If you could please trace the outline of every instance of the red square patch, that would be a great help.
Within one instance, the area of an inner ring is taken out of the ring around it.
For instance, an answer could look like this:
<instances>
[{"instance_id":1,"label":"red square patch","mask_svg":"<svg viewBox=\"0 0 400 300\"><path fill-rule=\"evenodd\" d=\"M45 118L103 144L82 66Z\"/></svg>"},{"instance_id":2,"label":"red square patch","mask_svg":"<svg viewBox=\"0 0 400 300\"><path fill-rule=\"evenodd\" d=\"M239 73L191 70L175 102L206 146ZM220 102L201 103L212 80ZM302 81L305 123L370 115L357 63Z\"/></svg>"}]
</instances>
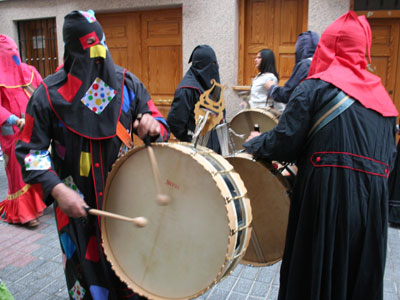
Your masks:
<instances>
[{"instance_id":1,"label":"red square patch","mask_svg":"<svg viewBox=\"0 0 400 300\"><path fill-rule=\"evenodd\" d=\"M80 38L80 40L81 44L84 50L100 43L99 39L94 31ZM92 37L96 38L95 39L95 42L90 44L87 43L87 40Z\"/></svg>"},{"instance_id":2,"label":"red square patch","mask_svg":"<svg viewBox=\"0 0 400 300\"><path fill-rule=\"evenodd\" d=\"M25 124L19 138L22 141L26 143L29 143L31 139L34 123L34 118L28 114L26 112L25 119Z\"/></svg>"},{"instance_id":3,"label":"red square patch","mask_svg":"<svg viewBox=\"0 0 400 300\"><path fill-rule=\"evenodd\" d=\"M67 81L63 86L58 89L58 91L60 94L66 101L71 103L82 84L82 81L78 78L68 73L68 77Z\"/></svg>"},{"instance_id":4,"label":"red square patch","mask_svg":"<svg viewBox=\"0 0 400 300\"><path fill-rule=\"evenodd\" d=\"M85 257L86 259L94 262L98 262L100 258L97 246L97 240L95 236L91 236L89 241Z\"/></svg>"},{"instance_id":5,"label":"red square patch","mask_svg":"<svg viewBox=\"0 0 400 300\"><path fill-rule=\"evenodd\" d=\"M57 227L59 232L63 227L64 227L69 224L69 217L63 212L61 210L58 206L56 209L56 213Z\"/></svg>"}]
</instances>

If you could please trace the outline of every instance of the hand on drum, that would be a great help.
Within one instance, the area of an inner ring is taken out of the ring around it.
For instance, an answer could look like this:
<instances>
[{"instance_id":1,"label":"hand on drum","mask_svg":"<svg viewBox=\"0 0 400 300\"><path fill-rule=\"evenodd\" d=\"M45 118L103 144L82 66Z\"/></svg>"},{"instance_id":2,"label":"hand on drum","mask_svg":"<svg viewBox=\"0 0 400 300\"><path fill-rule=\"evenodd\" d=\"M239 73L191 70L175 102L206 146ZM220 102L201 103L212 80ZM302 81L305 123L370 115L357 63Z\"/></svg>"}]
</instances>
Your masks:
<instances>
[{"instance_id":1,"label":"hand on drum","mask_svg":"<svg viewBox=\"0 0 400 300\"><path fill-rule=\"evenodd\" d=\"M151 115L146 113L141 118L139 122L139 120L135 120L133 124L134 129L136 129L139 137L142 139L147 135L152 136L156 136L160 134L160 125L158 121L154 119Z\"/></svg>"},{"instance_id":2,"label":"hand on drum","mask_svg":"<svg viewBox=\"0 0 400 300\"><path fill-rule=\"evenodd\" d=\"M51 194L53 198L57 201L58 205L63 212L68 216L73 218L84 217L87 215L85 208L88 208L88 206L81 196L76 192L62 183L59 183L52 189Z\"/></svg>"},{"instance_id":3,"label":"hand on drum","mask_svg":"<svg viewBox=\"0 0 400 300\"><path fill-rule=\"evenodd\" d=\"M260 135L262 133L258 131L251 131L249 136L248 137L245 142L247 142L256 137Z\"/></svg>"}]
</instances>

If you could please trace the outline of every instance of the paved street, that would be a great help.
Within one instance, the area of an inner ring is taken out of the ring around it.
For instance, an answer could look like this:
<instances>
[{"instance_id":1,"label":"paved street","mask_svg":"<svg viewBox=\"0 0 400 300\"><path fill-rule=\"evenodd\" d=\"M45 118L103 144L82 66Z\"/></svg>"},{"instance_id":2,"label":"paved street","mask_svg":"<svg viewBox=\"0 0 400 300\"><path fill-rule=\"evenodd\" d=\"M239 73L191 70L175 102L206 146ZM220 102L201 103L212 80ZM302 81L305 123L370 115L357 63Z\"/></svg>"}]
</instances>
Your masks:
<instances>
[{"instance_id":1,"label":"paved street","mask_svg":"<svg viewBox=\"0 0 400 300\"><path fill-rule=\"evenodd\" d=\"M65 283L60 246L58 241L55 222L52 207L48 207L40 219L41 223L36 229L30 229L20 226L0 222L0 278L4 281L16 300L51 300L68 299L68 294ZM240 265L235 269L233 273L218 284L214 286L206 293L197 299L202 300L276 300L279 287L279 271L280 263L267 267L257 268ZM385 300L400 300L400 229L390 228L388 250L385 277ZM4 169L4 162L0 160L0 199L4 199L7 195L7 181Z\"/></svg>"}]
</instances>

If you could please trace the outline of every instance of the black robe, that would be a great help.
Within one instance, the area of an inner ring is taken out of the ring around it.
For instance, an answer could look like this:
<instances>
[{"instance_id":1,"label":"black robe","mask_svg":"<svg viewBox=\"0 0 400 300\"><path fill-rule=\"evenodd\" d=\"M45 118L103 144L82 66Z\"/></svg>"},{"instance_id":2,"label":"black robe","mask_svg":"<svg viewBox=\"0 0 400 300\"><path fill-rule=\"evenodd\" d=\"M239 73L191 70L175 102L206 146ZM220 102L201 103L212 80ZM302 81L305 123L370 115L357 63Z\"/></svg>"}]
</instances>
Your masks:
<instances>
[{"instance_id":1,"label":"black robe","mask_svg":"<svg viewBox=\"0 0 400 300\"><path fill-rule=\"evenodd\" d=\"M192 71L188 70L184 77L176 89L171 107L167 117L167 122L174 136L181 141L188 142L192 142L192 138L196 127L195 114L195 106L204 90L200 84L200 82ZM207 147L213 150L217 153L221 153L220 143L214 127L210 133L207 143ZM224 119L225 117L225 109L224 111Z\"/></svg>"},{"instance_id":2,"label":"black robe","mask_svg":"<svg viewBox=\"0 0 400 300\"><path fill-rule=\"evenodd\" d=\"M397 146L397 154L394 168L389 177L389 222L393 225L400 226L400 141Z\"/></svg>"},{"instance_id":3,"label":"black robe","mask_svg":"<svg viewBox=\"0 0 400 300\"><path fill-rule=\"evenodd\" d=\"M246 150L259 158L298 163L298 173L293 187L285 248L281 267L279 300L297 299L320 300L376 300L383 299L383 279L385 267L387 236L388 196L387 179L395 154L395 117L385 118L376 112L365 108L357 101L317 133L307 145L307 134L313 124L312 117L330 100L334 98L339 91L336 87L324 81L312 79L304 81L295 90L276 128L244 144Z\"/></svg>"}]
</instances>

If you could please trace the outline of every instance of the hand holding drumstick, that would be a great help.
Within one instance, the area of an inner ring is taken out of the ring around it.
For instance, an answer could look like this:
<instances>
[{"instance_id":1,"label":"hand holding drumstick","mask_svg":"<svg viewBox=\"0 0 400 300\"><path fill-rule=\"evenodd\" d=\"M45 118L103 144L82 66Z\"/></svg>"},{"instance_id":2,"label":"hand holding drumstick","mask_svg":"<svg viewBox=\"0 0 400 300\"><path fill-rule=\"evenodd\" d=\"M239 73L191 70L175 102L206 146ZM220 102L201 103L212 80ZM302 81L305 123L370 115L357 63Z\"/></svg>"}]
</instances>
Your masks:
<instances>
[{"instance_id":1,"label":"hand holding drumstick","mask_svg":"<svg viewBox=\"0 0 400 300\"><path fill-rule=\"evenodd\" d=\"M138 227L143 227L147 225L148 221L146 218L142 217L131 218L108 212L100 210L90 208L81 196L75 191L68 187L64 183L60 183L55 186L51 192L51 194L58 204L60 209L68 216L74 218L84 217L88 214L96 215L105 217L109 217L113 218L134 223Z\"/></svg>"},{"instance_id":2,"label":"hand holding drumstick","mask_svg":"<svg viewBox=\"0 0 400 300\"><path fill-rule=\"evenodd\" d=\"M160 134L160 126L158 122L149 114L138 114L137 119L134 123L133 126L137 131L140 138L142 138L147 148L153 173L154 180L156 185L157 193L157 200L160 205L165 205L169 203L170 197L162 192L160 175L157 162L149 138L151 136L155 136Z\"/></svg>"}]
</instances>

